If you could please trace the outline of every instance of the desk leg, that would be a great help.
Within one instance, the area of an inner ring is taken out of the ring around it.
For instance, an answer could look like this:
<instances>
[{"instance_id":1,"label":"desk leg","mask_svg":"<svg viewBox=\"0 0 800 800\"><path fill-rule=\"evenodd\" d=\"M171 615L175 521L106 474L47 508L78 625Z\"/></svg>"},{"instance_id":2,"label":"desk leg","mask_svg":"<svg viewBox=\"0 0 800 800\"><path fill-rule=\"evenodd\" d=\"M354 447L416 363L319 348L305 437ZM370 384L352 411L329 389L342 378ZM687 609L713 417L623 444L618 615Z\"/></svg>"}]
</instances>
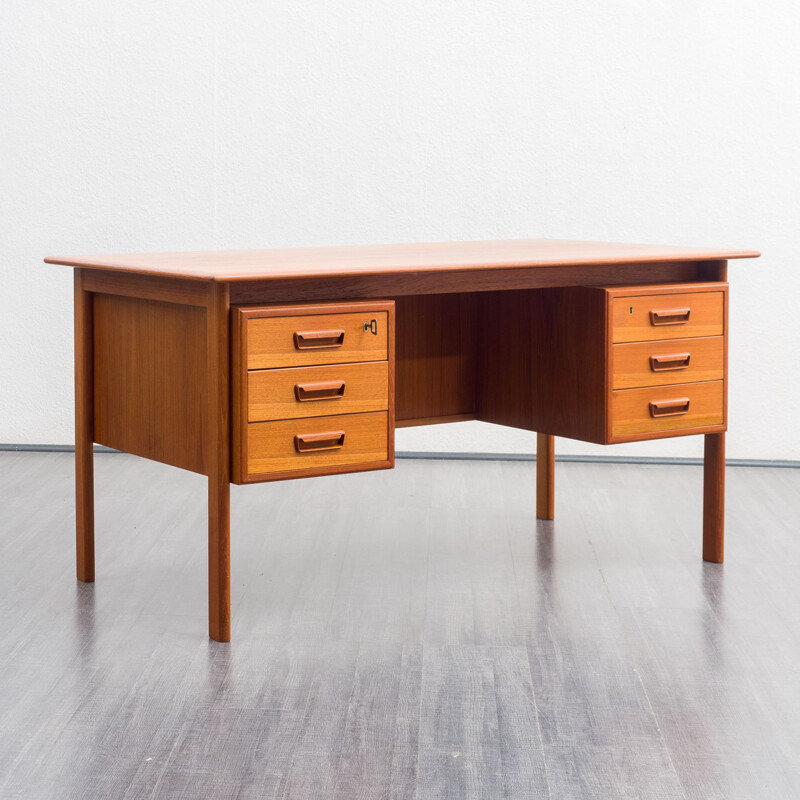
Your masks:
<instances>
[{"instance_id":1,"label":"desk leg","mask_svg":"<svg viewBox=\"0 0 800 800\"><path fill-rule=\"evenodd\" d=\"M208 493L208 528L209 606L209 637L217 641L229 642L231 637L230 598L230 514L229 483L218 476L209 476Z\"/></svg>"},{"instance_id":2,"label":"desk leg","mask_svg":"<svg viewBox=\"0 0 800 800\"><path fill-rule=\"evenodd\" d=\"M207 313L208 403L207 437L208 477L208 557L209 579L209 637L217 641L228 642L231 637L230 599L230 445L229 422L229 336L228 328L229 296L227 285L211 283Z\"/></svg>"},{"instance_id":3,"label":"desk leg","mask_svg":"<svg viewBox=\"0 0 800 800\"><path fill-rule=\"evenodd\" d=\"M725 455L725 433L705 434L704 457L703 525L703 561L722 564L724 555Z\"/></svg>"},{"instance_id":4,"label":"desk leg","mask_svg":"<svg viewBox=\"0 0 800 800\"><path fill-rule=\"evenodd\" d=\"M94 529L93 444L94 433L93 392L93 316L92 295L84 290L82 269L74 269L74 350L75 372L75 451L76 495L76 549L77 577L80 581L93 582L95 578Z\"/></svg>"},{"instance_id":5,"label":"desk leg","mask_svg":"<svg viewBox=\"0 0 800 800\"><path fill-rule=\"evenodd\" d=\"M536 515L538 519L549 520L554 519L554 500L555 460L554 437L546 434L537 433L537 451L536 462L537 482Z\"/></svg>"}]
</instances>

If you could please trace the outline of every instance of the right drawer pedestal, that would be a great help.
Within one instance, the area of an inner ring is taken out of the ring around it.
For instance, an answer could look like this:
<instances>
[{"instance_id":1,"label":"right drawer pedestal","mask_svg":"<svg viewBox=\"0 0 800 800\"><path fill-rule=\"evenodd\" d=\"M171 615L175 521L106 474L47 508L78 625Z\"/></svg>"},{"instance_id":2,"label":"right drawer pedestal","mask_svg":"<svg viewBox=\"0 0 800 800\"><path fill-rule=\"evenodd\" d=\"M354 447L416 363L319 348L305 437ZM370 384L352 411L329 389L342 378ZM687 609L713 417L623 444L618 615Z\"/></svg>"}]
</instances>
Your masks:
<instances>
[{"instance_id":1,"label":"right drawer pedestal","mask_svg":"<svg viewBox=\"0 0 800 800\"><path fill-rule=\"evenodd\" d=\"M498 293L485 303L484 320L492 319L492 327L485 325L480 333L486 341L482 375L480 419L532 430L545 434L604 444L610 444L674 436L723 432L726 428L728 284L721 282L604 287L572 287L532 290L524 302L512 293ZM523 381L508 378L514 374L526 376Z\"/></svg>"}]
</instances>

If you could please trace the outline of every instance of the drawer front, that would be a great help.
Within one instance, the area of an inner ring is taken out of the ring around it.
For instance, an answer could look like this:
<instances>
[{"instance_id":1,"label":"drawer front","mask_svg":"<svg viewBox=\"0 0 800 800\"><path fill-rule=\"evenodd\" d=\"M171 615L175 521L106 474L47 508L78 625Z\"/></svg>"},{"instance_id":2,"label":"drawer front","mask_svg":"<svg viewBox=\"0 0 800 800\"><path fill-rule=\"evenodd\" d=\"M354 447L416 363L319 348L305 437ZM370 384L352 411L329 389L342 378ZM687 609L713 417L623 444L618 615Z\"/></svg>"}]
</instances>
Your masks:
<instances>
[{"instance_id":1,"label":"drawer front","mask_svg":"<svg viewBox=\"0 0 800 800\"><path fill-rule=\"evenodd\" d=\"M720 426L724 423L723 402L723 380L704 383L671 385L669 386L619 390L612 392L611 415L611 438L708 426Z\"/></svg>"},{"instance_id":2,"label":"drawer front","mask_svg":"<svg viewBox=\"0 0 800 800\"><path fill-rule=\"evenodd\" d=\"M724 293L714 291L648 295L628 297L613 297L612 302L612 339L614 343L714 336L721 336L724 332Z\"/></svg>"},{"instance_id":3,"label":"drawer front","mask_svg":"<svg viewBox=\"0 0 800 800\"><path fill-rule=\"evenodd\" d=\"M247 470L251 477L268 473L299 472L306 470L383 462L389 460L388 423L388 412L367 413L254 423L248 425L248 449Z\"/></svg>"},{"instance_id":4,"label":"drawer front","mask_svg":"<svg viewBox=\"0 0 800 800\"><path fill-rule=\"evenodd\" d=\"M252 422L380 411L388 410L389 394L388 361L253 371L248 373L248 421Z\"/></svg>"},{"instance_id":5,"label":"drawer front","mask_svg":"<svg viewBox=\"0 0 800 800\"><path fill-rule=\"evenodd\" d=\"M362 312L292 316L253 317L247 320L247 369L258 369L386 360L388 342L387 311L371 311L367 309Z\"/></svg>"},{"instance_id":6,"label":"drawer front","mask_svg":"<svg viewBox=\"0 0 800 800\"><path fill-rule=\"evenodd\" d=\"M724 376L724 337L715 337L631 343L613 345L613 389L623 389L674 384L678 381L685 383L722 380Z\"/></svg>"}]
</instances>

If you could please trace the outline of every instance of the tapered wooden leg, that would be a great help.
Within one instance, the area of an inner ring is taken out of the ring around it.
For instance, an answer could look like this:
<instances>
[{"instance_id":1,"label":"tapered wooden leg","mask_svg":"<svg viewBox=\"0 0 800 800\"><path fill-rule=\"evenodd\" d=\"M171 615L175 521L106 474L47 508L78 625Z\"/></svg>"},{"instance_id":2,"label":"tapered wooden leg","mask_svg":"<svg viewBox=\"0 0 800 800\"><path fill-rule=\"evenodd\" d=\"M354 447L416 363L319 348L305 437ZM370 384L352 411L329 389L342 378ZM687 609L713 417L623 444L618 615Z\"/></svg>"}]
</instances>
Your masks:
<instances>
[{"instance_id":1,"label":"tapered wooden leg","mask_svg":"<svg viewBox=\"0 0 800 800\"><path fill-rule=\"evenodd\" d=\"M725 452L725 433L705 434L704 455L703 529L703 560L708 562L722 563L724 558Z\"/></svg>"},{"instance_id":2,"label":"tapered wooden leg","mask_svg":"<svg viewBox=\"0 0 800 800\"><path fill-rule=\"evenodd\" d=\"M231 636L230 599L230 445L229 422L229 339L228 326L229 296L227 284L211 283L207 310L208 404L207 436L208 472L208 556L209 578L209 637L217 641L228 642Z\"/></svg>"},{"instance_id":3,"label":"tapered wooden leg","mask_svg":"<svg viewBox=\"0 0 800 800\"><path fill-rule=\"evenodd\" d=\"M555 460L554 437L549 435L537 433L537 454L536 458L537 472L537 491L536 502L538 519L549 520L554 519L554 502Z\"/></svg>"},{"instance_id":4,"label":"tapered wooden leg","mask_svg":"<svg viewBox=\"0 0 800 800\"><path fill-rule=\"evenodd\" d=\"M75 372L75 457L76 479L76 569L78 579L85 582L93 582L95 578L94 532L93 442L94 427L93 398L93 322L92 295L84 290L82 269L74 269L74 350Z\"/></svg>"}]
</instances>

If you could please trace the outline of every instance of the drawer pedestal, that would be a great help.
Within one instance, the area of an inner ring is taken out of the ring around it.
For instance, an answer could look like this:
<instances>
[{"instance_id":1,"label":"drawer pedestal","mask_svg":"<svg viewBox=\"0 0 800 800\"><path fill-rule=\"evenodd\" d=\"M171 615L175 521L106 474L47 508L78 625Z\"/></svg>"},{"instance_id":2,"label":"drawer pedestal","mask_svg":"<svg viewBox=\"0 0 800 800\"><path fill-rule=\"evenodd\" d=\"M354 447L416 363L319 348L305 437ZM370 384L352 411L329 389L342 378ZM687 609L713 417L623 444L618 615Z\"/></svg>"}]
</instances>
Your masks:
<instances>
[{"instance_id":1,"label":"drawer pedestal","mask_svg":"<svg viewBox=\"0 0 800 800\"><path fill-rule=\"evenodd\" d=\"M727 282L599 287L567 287L529 291L524 299L514 293L497 293L485 300L483 318L494 322L480 330L482 349L479 419L557 436L603 444L610 444L674 436L718 433L726 430L727 364Z\"/></svg>"},{"instance_id":2,"label":"drawer pedestal","mask_svg":"<svg viewBox=\"0 0 800 800\"><path fill-rule=\"evenodd\" d=\"M233 459L232 482L247 483L387 468L394 465L394 303L388 300L359 303L248 307L232 308Z\"/></svg>"}]
</instances>

